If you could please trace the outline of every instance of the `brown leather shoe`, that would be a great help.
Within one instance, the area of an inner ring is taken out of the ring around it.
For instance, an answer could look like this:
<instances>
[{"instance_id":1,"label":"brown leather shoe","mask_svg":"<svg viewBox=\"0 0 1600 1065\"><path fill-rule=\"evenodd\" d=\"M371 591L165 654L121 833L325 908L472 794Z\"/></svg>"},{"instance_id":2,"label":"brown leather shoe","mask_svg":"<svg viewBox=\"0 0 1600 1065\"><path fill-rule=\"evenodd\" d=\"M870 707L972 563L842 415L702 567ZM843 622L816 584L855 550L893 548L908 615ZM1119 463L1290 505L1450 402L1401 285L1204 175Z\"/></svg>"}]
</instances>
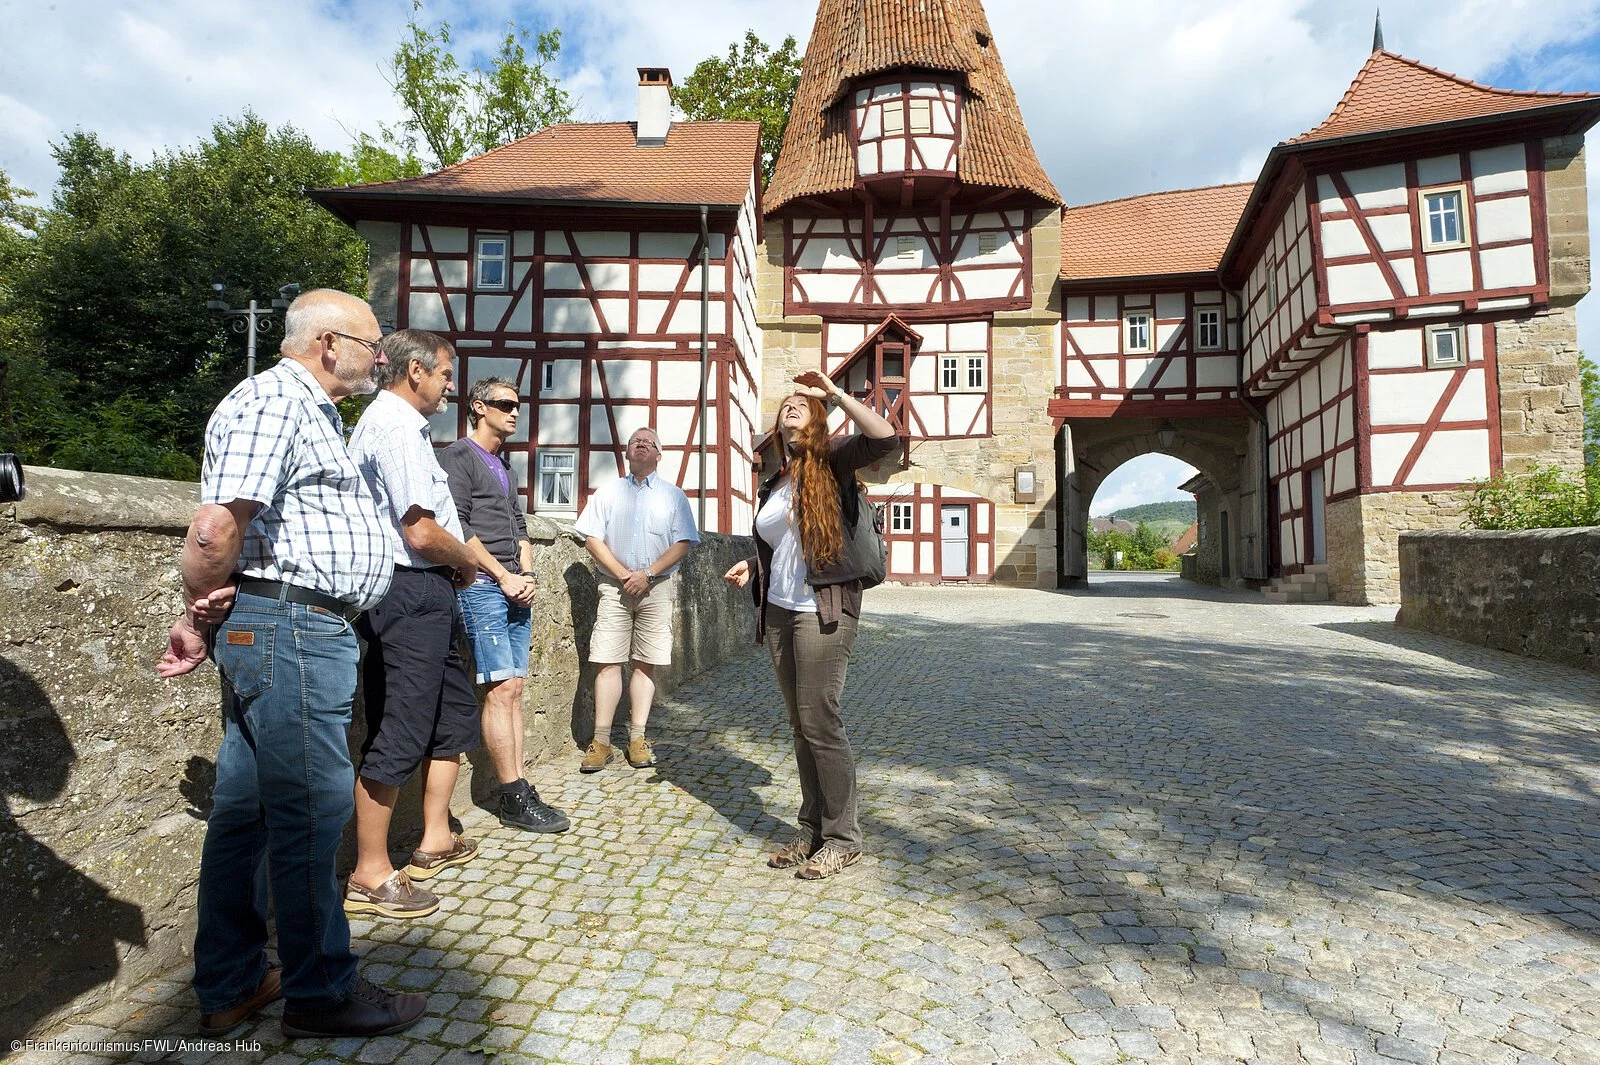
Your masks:
<instances>
[{"instance_id":1,"label":"brown leather shoe","mask_svg":"<svg viewBox=\"0 0 1600 1065\"><path fill-rule=\"evenodd\" d=\"M267 969L253 995L229 1010L216 1013L202 1015L199 1027L199 1033L210 1036L219 1036L227 1034L242 1024L263 1008L281 997L281 967L273 966Z\"/></svg>"},{"instance_id":2,"label":"brown leather shoe","mask_svg":"<svg viewBox=\"0 0 1600 1065\"><path fill-rule=\"evenodd\" d=\"M631 766L637 769L650 767L656 765L652 742L642 737L638 739L630 740L626 748L626 759Z\"/></svg>"},{"instance_id":3,"label":"brown leather shoe","mask_svg":"<svg viewBox=\"0 0 1600 1065\"><path fill-rule=\"evenodd\" d=\"M447 868L465 864L475 857L479 850L477 841L458 834L453 834L453 844L449 852L433 853L417 850L412 853L409 863L404 871L413 881L426 880Z\"/></svg>"},{"instance_id":4,"label":"brown leather shoe","mask_svg":"<svg viewBox=\"0 0 1600 1065\"><path fill-rule=\"evenodd\" d=\"M439 899L429 891L414 886L405 871L398 870L375 889L365 888L352 880L348 882L343 908L350 915L371 914L398 919L413 919L434 913L439 907Z\"/></svg>"},{"instance_id":5,"label":"brown leather shoe","mask_svg":"<svg viewBox=\"0 0 1600 1065\"><path fill-rule=\"evenodd\" d=\"M337 1005L320 1011L295 1013L286 1010L281 1023L283 1034L293 1038L338 1037L343 1036L366 1037L396 1033L412 1026L423 1016L427 1002L426 996L419 993L398 994L372 984L362 976L358 976L347 997Z\"/></svg>"},{"instance_id":6,"label":"brown leather shoe","mask_svg":"<svg viewBox=\"0 0 1600 1065\"><path fill-rule=\"evenodd\" d=\"M593 773L603 770L615 750L609 745L603 743L598 740L593 740L588 747L580 764L580 771L584 773Z\"/></svg>"}]
</instances>

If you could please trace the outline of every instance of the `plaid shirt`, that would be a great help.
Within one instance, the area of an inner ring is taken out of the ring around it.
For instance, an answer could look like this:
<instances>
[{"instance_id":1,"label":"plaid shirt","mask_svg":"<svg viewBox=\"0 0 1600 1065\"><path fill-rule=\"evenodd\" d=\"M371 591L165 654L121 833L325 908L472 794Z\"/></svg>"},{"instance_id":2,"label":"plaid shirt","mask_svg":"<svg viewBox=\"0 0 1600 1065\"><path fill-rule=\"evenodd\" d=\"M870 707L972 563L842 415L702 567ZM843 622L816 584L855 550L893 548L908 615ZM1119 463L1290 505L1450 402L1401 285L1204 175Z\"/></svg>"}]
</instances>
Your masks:
<instances>
[{"instance_id":1,"label":"plaid shirt","mask_svg":"<svg viewBox=\"0 0 1600 1065\"><path fill-rule=\"evenodd\" d=\"M246 529L238 569L245 576L285 582L331 595L364 609L375 605L386 593L393 573L390 543L376 505L346 447L342 423L334 403L306 368L285 358L271 368L238 384L217 407L207 425L201 501L214 505L247 499L262 504Z\"/></svg>"},{"instance_id":2,"label":"plaid shirt","mask_svg":"<svg viewBox=\"0 0 1600 1065\"><path fill-rule=\"evenodd\" d=\"M430 514L441 527L459 540L465 539L446 473L438 463L426 418L411 405L392 392L380 390L361 417L350 440L350 451L389 528L395 565L426 569L437 565L412 549L403 536L402 519L414 506Z\"/></svg>"}]
</instances>

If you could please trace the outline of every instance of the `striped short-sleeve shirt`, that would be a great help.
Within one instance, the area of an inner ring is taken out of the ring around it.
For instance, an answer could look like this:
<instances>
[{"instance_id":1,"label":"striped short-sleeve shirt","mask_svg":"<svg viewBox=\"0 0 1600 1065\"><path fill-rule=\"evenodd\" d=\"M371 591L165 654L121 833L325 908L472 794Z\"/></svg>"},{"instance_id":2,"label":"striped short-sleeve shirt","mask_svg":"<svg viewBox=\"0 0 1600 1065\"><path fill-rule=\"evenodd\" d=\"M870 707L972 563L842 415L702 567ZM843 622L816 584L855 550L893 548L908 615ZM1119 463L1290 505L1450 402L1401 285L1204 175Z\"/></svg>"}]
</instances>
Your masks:
<instances>
[{"instance_id":1,"label":"striped short-sleeve shirt","mask_svg":"<svg viewBox=\"0 0 1600 1065\"><path fill-rule=\"evenodd\" d=\"M331 595L363 609L374 605L385 595L392 577L392 554L389 538L375 501L345 445L342 422L334 403L308 370L288 358L236 386L215 409L208 423L202 477L202 502L220 504L247 499L261 505L245 532L238 569L245 576L285 582Z\"/></svg>"}]
</instances>

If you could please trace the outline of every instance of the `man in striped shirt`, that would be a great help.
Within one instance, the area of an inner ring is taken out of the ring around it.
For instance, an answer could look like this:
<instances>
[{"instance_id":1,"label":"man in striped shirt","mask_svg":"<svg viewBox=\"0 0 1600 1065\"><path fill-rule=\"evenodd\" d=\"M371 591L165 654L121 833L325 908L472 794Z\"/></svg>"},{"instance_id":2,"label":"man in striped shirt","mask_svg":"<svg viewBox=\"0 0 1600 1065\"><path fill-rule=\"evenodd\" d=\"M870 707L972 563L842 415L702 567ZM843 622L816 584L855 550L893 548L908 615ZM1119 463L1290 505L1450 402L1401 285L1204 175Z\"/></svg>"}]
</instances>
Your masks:
<instances>
[{"instance_id":1,"label":"man in striped shirt","mask_svg":"<svg viewBox=\"0 0 1600 1065\"><path fill-rule=\"evenodd\" d=\"M233 388L208 421L200 508L188 533L181 562L186 615L173 626L158 672L166 678L192 671L210 652L222 677L224 724L199 879L194 986L202 1009L201 1032L221 1037L281 995L286 1001L281 1028L290 1037L369 1036L402 1031L422 1017L426 996L388 993L359 975L335 871L335 855L352 809L353 771L347 748L359 652L352 620L383 597L391 581L392 560L387 532L345 444L336 400L372 391L379 326L365 302L346 293L320 289L300 296L287 311L281 362ZM263 867L269 876L282 970L269 964Z\"/></svg>"}]
</instances>

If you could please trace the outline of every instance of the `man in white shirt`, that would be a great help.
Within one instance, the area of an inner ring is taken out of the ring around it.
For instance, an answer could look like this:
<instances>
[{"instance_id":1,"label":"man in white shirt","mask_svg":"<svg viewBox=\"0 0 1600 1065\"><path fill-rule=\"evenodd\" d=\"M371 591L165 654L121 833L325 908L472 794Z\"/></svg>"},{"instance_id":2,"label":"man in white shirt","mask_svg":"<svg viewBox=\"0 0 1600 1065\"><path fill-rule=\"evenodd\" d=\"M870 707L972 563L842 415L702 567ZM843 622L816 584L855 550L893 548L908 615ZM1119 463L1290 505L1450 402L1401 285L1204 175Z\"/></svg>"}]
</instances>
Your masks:
<instances>
[{"instance_id":1,"label":"man in white shirt","mask_svg":"<svg viewBox=\"0 0 1600 1065\"><path fill-rule=\"evenodd\" d=\"M625 751L628 763L638 769L656 764L646 728L655 689L654 668L671 663L674 570L700 537L684 491L656 474L661 455L659 435L648 426L633 432L626 447L629 475L596 489L574 525L598 567L599 604L588 659L596 666L594 735L579 766L587 774L603 769L612 756L611 729L622 689L622 663L631 660L629 740Z\"/></svg>"},{"instance_id":2,"label":"man in white shirt","mask_svg":"<svg viewBox=\"0 0 1600 1065\"><path fill-rule=\"evenodd\" d=\"M454 590L473 581L478 563L466 545L446 475L436 460L426 417L442 409L453 386L453 349L441 336L421 330L403 330L385 337L379 348L387 357L379 391L360 419L349 446L389 528L395 573L387 595L364 614L357 628L368 644L364 665L364 700L368 729L356 789L357 860L344 899L345 912L404 919L424 916L438 910L438 897L412 883L474 858L477 842L451 833L448 804L458 775L460 755L479 745L480 723L477 700L457 650L462 628ZM395 870L389 858L388 831L399 790L420 767L424 778L423 837L405 870Z\"/></svg>"}]
</instances>

